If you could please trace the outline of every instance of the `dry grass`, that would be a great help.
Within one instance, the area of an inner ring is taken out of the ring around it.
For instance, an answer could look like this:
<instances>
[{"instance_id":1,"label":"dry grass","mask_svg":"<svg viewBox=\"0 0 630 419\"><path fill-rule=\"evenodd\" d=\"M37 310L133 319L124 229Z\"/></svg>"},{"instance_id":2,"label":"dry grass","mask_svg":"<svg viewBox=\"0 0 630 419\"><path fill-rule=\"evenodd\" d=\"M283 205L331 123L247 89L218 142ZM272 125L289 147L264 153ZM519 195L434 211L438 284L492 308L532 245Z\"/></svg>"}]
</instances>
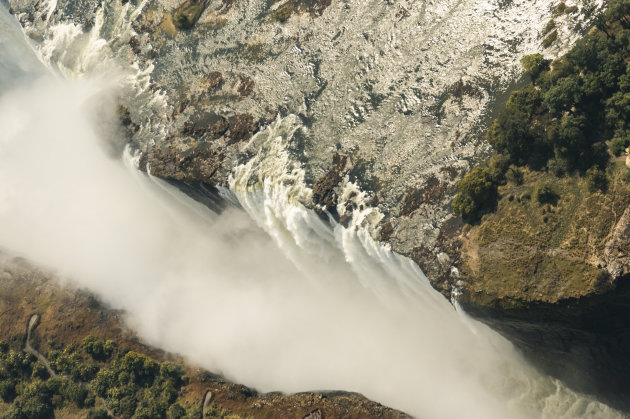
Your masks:
<instances>
[{"instance_id":1,"label":"dry grass","mask_svg":"<svg viewBox=\"0 0 630 419\"><path fill-rule=\"evenodd\" d=\"M630 202L630 185L623 178L624 167L614 165L609 172L610 182L607 192L589 192L585 180L577 176L558 177L542 172L524 171L526 181L521 185L508 184L499 188L500 198L496 211L483 217L479 225L472 226L464 235L465 274L469 278L467 287L471 295L485 294L484 299L514 299L522 301L555 302L564 299L605 291L608 284L599 266L605 245L615 225ZM542 183L551 184L558 193L558 202L542 204L535 200L535 188Z\"/></svg>"}]
</instances>

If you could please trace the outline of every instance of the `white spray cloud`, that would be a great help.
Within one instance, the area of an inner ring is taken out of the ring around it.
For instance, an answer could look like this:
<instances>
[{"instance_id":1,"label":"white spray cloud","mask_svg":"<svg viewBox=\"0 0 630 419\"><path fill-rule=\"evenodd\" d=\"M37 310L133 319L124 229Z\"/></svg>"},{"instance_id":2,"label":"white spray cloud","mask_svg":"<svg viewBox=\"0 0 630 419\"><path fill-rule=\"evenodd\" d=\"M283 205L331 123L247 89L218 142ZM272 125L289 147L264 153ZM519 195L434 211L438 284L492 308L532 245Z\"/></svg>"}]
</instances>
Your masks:
<instances>
[{"instance_id":1,"label":"white spray cloud","mask_svg":"<svg viewBox=\"0 0 630 419\"><path fill-rule=\"evenodd\" d=\"M114 120L101 110L114 108L112 86L86 78L76 83L45 76L0 95L0 127L11 127L0 131L0 245L56 270L64 277L98 294L107 302L126 311L128 323L149 343L184 355L192 361L261 390L297 391L323 389L351 390L421 417L441 418L574 417L591 414L600 417L616 417L607 407L570 391L557 381L539 375L524 363L508 342L475 321L462 317L429 288L416 266L369 241L369 237L340 227L333 231L295 201L285 200L287 183L269 180L255 188L235 187L239 198L249 213L232 207L218 216L161 181L152 179L110 157L102 139L115 135L116 129L95 131L93 119ZM397 284L396 276L409 281L417 292L412 299L397 291L384 298L373 289L383 289L382 284ZM281 120L258 138L274 141L288 135Z\"/></svg>"}]
</instances>

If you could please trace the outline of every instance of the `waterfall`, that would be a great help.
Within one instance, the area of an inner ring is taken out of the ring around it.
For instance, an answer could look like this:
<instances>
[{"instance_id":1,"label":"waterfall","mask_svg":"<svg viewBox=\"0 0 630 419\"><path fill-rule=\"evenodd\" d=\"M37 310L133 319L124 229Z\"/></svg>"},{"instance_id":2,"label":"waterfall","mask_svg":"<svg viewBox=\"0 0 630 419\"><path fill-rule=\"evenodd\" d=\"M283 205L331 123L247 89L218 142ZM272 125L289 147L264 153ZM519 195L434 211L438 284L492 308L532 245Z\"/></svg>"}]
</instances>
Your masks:
<instances>
[{"instance_id":1,"label":"waterfall","mask_svg":"<svg viewBox=\"0 0 630 419\"><path fill-rule=\"evenodd\" d=\"M71 284L89 289L114 307L124 309L126 322L146 343L183 355L190 361L263 391L279 390L289 392L324 389L353 391L423 418L524 418L623 417L619 413L588 396L573 392L557 380L541 375L526 363L509 342L485 326L467 317L431 288L417 265L373 240L370 231L381 216L378 211L361 205L362 194L355 191L356 205L346 226L324 219L305 206L312 192L304 183L304 170L287 156L286 144L301 127L298 118L291 115L278 119L244 145L253 157L232 171L229 190L221 191L227 200L239 202L215 214L165 182L136 170L137 156L128 147L122 159L112 156L107 145L118 140L113 108L115 94L137 88L126 69L116 66L115 80L102 78L102 71L82 67L80 75L39 59L4 8L0 8L0 63L11 71L3 72L0 97L0 244L6 251L24 256L54 271ZM153 120L146 132L158 132L159 121ZM90 38L100 50L109 55L98 39ZM41 54L40 59L56 59L57 54ZM139 100L157 103L148 93ZM95 62L90 53L83 56L89 62ZM353 184L346 185L350 197Z\"/></svg>"}]
</instances>

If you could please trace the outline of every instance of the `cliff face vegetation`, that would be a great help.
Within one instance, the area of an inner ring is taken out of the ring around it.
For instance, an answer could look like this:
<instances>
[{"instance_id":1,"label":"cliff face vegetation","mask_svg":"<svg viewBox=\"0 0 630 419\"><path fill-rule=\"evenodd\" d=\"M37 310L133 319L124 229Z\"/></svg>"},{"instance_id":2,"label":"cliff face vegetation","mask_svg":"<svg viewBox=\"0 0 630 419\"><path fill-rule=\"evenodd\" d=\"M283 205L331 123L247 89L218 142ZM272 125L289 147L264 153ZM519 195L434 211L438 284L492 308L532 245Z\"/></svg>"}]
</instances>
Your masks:
<instances>
[{"instance_id":1,"label":"cliff face vegetation","mask_svg":"<svg viewBox=\"0 0 630 419\"><path fill-rule=\"evenodd\" d=\"M221 377L184 362L180 357L141 344L122 321L124 313L108 308L88 293L60 285L57 279L20 259L11 259L0 254L0 419L94 418L175 419L228 418L232 419L256 417L285 418L347 417L360 418L408 418L405 414L386 407L353 393L302 393L290 395L279 393L261 394L250 388L227 381Z\"/></svg>"},{"instance_id":2,"label":"cliff face vegetation","mask_svg":"<svg viewBox=\"0 0 630 419\"><path fill-rule=\"evenodd\" d=\"M464 282L462 300L470 304L511 306L520 302L554 302L612 290L619 276L629 273L629 267L621 249L628 245L626 209L630 203L630 172L619 155L630 143L630 21L627 17L630 7L628 0L617 0L610 3L606 12L597 19L597 25L564 56L552 62L537 54L523 57L524 74L532 80L530 84L511 94L503 110L488 130L487 139L497 152L483 165L475 168L460 181L458 194L453 201L453 209L468 221L462 236Z\"/></svg>"}]
</instances>

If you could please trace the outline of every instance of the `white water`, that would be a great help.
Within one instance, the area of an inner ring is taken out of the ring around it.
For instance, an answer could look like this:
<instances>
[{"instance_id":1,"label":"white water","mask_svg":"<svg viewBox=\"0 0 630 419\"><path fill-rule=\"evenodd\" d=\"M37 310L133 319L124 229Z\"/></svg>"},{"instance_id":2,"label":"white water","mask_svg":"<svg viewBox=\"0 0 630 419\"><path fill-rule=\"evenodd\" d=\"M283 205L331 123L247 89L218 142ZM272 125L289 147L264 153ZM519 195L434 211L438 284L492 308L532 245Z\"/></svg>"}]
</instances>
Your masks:
<instances>
[{"instance_id":1,"label":"white water","mask_svg":"<svg viewBox=\"0 0 630 419\"><path fill-rule=\"evenodd\" d=\"M370 398L424 418L621 417L617 413L587 397L573 393L556 380L539 375L523 361L508 342L484 326L455 311L448 303L431 288L416 265L373 242L359 227L379 215L369 211L353 213L352 228L330 227L298 203L311 192L303 186L300 167L290 167L283 147L297 127L292 116L279 121L253 139L248 146L266 151L233 172L232 192L247 212L232 207L218 216L172 188L108 156L106 144L116 141L116 130L103 123L115 119L102 110L113 109L112 86L101 79L63 80L37 65L31 50L4 9L0 11L0 62L12 62L15 76L0 84L0 245L15 253L21 253L100 295L104 300L127 311L127 321L148 343L185 355L190 360L260 390L303 391L317 389L338 389L360 392Z\"/></svg>"}]
</instances>

